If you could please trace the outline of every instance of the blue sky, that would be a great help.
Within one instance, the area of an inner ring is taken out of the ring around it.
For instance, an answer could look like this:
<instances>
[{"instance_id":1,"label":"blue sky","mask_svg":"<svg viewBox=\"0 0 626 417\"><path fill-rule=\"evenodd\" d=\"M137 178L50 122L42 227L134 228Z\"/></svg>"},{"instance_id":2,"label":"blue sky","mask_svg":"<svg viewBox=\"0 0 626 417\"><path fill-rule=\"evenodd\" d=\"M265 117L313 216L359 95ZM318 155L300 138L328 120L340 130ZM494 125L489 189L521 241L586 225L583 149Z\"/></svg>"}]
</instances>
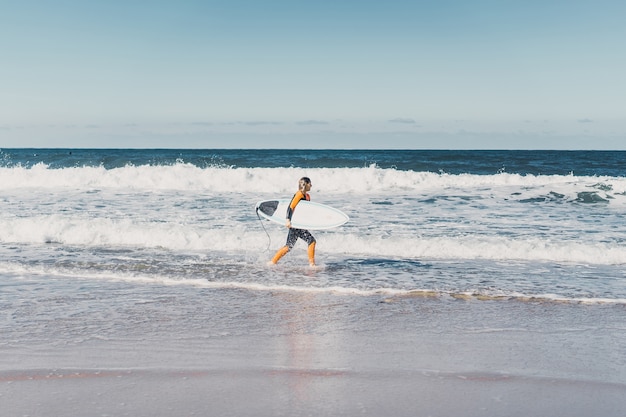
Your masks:
<instances>
[{"instance_id":1,"label":"blue sky","mask_svg":"<svg viewBox=\"0 0 626 417\"><path fill-rule=\"evenodd\" d=\"M348 0L286 1L115 1L0 1L0 147L361 148L626 149L626 24L626 1L458 1Z\"/></svg>"}]
</instances>

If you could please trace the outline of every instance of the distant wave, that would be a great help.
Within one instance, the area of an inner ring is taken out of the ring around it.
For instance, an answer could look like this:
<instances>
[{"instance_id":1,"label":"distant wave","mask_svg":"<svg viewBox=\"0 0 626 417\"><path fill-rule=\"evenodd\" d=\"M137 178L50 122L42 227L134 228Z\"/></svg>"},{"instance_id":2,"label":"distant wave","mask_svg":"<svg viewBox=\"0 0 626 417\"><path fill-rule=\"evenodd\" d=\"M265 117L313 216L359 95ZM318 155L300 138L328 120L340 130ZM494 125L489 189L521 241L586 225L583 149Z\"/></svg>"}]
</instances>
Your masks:
<instances>
[{"instance_id":1,"label":"distant wave","mask_svg":"<svg viewBox=\"0 0 626 417\"><path fill-rule=\"evenodd\" d=\"M420 193L431 194L446 189L475 190L498 189L506 196L525 202L537 202L564 199L585 203L608 202L615 199L626 200L626 177L597 177L566 175L526 175L502 173L490 175L458 174L406 171L379 168L375 164L362 168L246 168L212 167L202 168L183 162L165 166L144 165L107 169L103 167L79 167L52 169L42 163L29 167L0 167L0 190L36 188L41 189L69 188L77 190L112 189L141 190L168 190L222 192L234 192L253 189L269 193L282 194L292 192L297 178L306 175L314 180L314 192L333 193Z\"/></svg>"}]
</instances>

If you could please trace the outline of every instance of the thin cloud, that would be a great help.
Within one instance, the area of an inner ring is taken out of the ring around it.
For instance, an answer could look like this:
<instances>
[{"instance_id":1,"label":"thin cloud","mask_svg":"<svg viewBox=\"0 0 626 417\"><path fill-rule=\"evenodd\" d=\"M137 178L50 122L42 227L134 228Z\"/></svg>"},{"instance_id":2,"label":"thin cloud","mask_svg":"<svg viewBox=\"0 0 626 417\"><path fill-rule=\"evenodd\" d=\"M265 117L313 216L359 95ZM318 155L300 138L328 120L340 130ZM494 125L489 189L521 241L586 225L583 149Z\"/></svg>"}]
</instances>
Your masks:
<instances>
[{"instance_id":1,"label":"thin cloud","mask_svg":"<svg viewBox=\"0 0 626 417\"><path fill-rule=\"evenodd\" d=\"M396 118L388 121L390 123L409 124L415 124L416 122L414 119L410 118Z\"/></svg>"},{"instance_id":2,"label":"thin cloud","mask_svg":"<svg viewBox=\"0 0 626 417\"><path fill-rule=\"evenodd\" d=\"M581 123L594 123L594 121L590 119L586 118L584 119L579 119L578 122Z\"/></svg>"},{"instance_id":3,"label":"thin cloud","mask_svg":"<svg viewBox=\"0 0 626 417\"><path fill-rule=\"evenodd\" d=\"M279 125L283 124L279 122L267 121L252 121L248 122L243 123L248 126L254 126L273 125Z\"/></svg>"},{"instance_id":4,"label":"thin cloud","mask_svg":"<svg viewBox=\"0 0 626 417\"><path fill-rule=\"evenodd\" d=\"M226 126L254 126L275 125L281 125L284 123L273 121L235 121L231 122L227 122L219 123L219 125Z\"/></svg>"},{"instance_id":5,"label":"thin cloud","mask_svg":"<svg viewBox=\"0 0 626 417\"><path fill-rule=\"evenodd\" d=\"M329 125L329 123L325 121L315 120L306 120L304 121L300 121L295 123L298 125L304 126L319 125Z\"/></svg>"}]
</instances>

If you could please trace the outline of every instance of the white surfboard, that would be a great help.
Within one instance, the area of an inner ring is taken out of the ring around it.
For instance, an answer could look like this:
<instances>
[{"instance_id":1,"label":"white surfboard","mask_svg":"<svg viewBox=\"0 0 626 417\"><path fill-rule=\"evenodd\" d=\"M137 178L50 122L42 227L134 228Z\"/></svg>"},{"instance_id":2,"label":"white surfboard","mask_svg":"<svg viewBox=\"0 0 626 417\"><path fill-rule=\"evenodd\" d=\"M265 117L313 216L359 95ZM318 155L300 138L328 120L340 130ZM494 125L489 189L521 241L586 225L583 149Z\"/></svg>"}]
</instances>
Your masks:
<instances>
[{"instance_id":1,"label":"white surfboard","mask_svg":"<svg viewBox=\"0 0 626 417\"><path fill-rule=\"evenodd\" d=\"M349 218L346 214L339 210L323 204L302 200L297 205L292 217L291 223L293 228L313 230L320 230L329 229L341 226L347 222ZM283 225L285 225L287 209L291 200L283 199L285 200L270 200L258 202L255 208L258 215L273 222Z\"/></svg>"}]
</instances>

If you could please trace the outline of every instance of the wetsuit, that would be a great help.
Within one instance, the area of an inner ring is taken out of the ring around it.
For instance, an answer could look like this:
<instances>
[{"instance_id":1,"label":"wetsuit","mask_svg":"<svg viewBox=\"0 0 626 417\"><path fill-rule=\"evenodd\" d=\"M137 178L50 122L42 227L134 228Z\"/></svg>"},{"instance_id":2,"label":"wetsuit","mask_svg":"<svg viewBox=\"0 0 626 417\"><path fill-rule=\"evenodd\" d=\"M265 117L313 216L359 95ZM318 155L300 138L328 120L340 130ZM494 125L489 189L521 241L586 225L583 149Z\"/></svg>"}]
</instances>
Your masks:
<instances>
[{"instance_id":1,"label":"wetsuit","mask_svg":"<svg viewBox=\"0 0 626 417\"><path fill-rule=\"evenodd\" d=\"M308 245L315 243L315 239L312 235L308 230L302 229L290 228L286 244L290 250L294 246L298 238L300 238L306 241ZM306 201L310 201L310 197L308 193L306 194L299 190L293 197L287 210L287 219L291 220L296 207L300 200L305 199Z\"/></svg>"},{"instance_id":2,"label":"wetsuit","mask_svg":"<svg viewBox=\"0 0 626 417\"><path fill-rule=\"evenodd\" d=\"M277 251L271 263L275 263L293 248L298 238L300 238L306 241L308 245L308 251L307 249L310 264L314 266L314 259L316 240L308 230L295 228L291 227L287 237L286 245ZM299 190L293 197L287 210L286 217L290 222L294 212L298 203L303 199L310 202L310 198L309 194Z\"/></svg>"}]
</instances>

